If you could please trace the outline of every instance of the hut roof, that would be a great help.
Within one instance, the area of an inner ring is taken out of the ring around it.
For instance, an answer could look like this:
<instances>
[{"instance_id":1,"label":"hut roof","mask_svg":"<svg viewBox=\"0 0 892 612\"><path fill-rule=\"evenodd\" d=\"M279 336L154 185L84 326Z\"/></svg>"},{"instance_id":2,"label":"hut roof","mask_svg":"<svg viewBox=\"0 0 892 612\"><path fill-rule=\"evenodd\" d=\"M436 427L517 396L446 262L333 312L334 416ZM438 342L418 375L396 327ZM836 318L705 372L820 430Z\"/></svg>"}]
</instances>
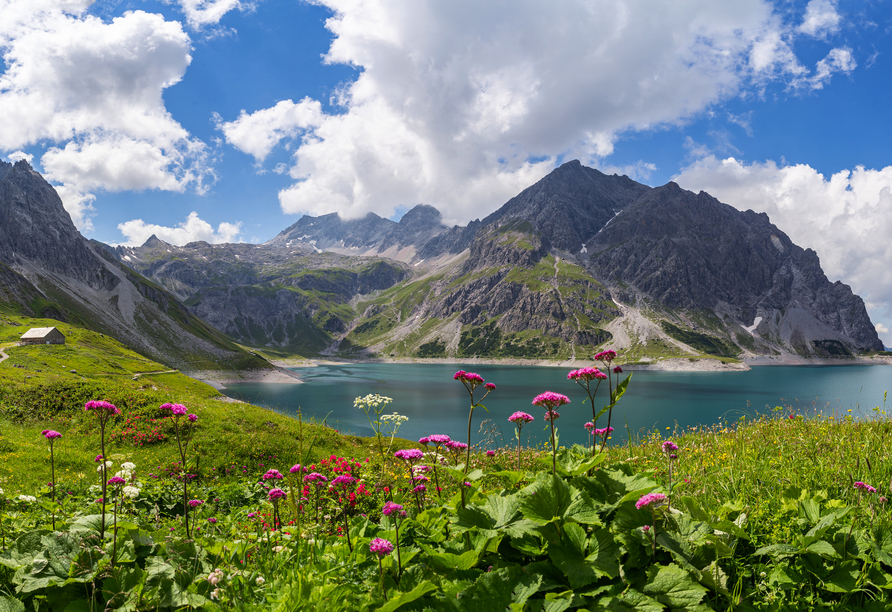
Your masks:
<instances>
[{"instance_id":1,"label":"hut roof","mask_svg":"<svg viewBox=\"0 0 892 612\"><path fill-rule=\"evenodd\" d=\"M35 339L44 338L49 335L52 331L57 329L54 327L45 327L43 328L33 328L29 330L21 336L21 339Z\"/></svg>"}]
</instances>

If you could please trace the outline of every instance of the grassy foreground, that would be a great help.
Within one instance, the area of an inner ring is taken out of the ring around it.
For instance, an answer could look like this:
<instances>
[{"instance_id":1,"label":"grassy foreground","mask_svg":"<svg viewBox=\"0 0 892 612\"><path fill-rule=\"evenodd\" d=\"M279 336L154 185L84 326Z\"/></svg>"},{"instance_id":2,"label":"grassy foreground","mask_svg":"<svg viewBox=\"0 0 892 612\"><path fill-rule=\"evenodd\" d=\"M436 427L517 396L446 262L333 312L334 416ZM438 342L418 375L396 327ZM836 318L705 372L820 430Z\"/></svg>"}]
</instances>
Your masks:
<instances>
[{"instance_id":1,"label":"grassy foreground","mask_svg":"<svg viewBox=\"0 0 892 612\"><path fill-rule=\"evenodd\" d=\"M40 347L14 347L0 373L0 610L328 610L619 610L888 610L892 583L892 465L887 452L892 423L881 405L872 421L854 421L846 415L796 414L780 408L774 415L717 428L659 433L599 453L580 447L559 449L554 475L550 448L475 448L466 467L463 451L406 442L348 437L314 423L303 423L256 407L219 400L211 388L151 363L114 345L90 349L85 345L104 340L85 335L68 356ZM96 417L82 408L91 399L107 399L121 409L105 430L107 474L97 473L100 431ZM198 417L193 426L158 406L176 402ZM558 426L581 427L585 418L566 408ZM121 483L109 485L103 522L100 483L120 473ZM183 466L177 435L191 434ZM59 431L51 452L42 430ZM420 450L394 456L397 449Z\"/></svg>"}]
</instances>

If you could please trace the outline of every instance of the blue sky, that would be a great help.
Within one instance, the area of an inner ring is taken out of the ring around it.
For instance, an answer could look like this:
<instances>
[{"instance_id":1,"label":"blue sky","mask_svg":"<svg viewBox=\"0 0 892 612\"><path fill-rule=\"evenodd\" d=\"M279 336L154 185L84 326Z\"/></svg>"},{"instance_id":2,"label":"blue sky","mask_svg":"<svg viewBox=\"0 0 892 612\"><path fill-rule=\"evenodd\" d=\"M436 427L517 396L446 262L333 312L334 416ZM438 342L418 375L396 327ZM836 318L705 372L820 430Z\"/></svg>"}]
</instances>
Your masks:
<instances>
[{"instance_id":1,"label":"blue sky","mask_svg":"<svg viewBox=\"0 0 892 612\"><path fill-rule=\"evenodd\" d=\"M859 1L829 0L693 0L684 3L640 0L487 0L162 0L0 0L0 117L0 158L27 159L56 186L75 222L86 236L111 243L141 244L153 232L166 241L266 241L306 213L359 217L371 211L394 219L419 201L439 207L449 222L462 224L486 214L569 158L655 186L673 180L694 191L705 190L735 207L766 212L796 243L816 250L829 277L849 284L863 297L885 343L892 346L892 166L890 97L892 86L892 14L887 0Z\"/></svg>"}]
</instances>

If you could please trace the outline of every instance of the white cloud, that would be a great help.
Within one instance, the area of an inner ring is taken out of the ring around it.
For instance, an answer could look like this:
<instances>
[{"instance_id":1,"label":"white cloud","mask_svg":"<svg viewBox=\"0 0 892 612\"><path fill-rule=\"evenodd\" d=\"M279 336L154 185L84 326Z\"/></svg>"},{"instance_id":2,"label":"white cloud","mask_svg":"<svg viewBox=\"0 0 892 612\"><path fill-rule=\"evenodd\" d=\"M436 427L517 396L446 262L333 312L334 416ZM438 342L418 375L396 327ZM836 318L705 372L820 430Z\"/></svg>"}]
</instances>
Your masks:
<instances>
[{"instance_id":1,"label":"white cloud","mask_svg":"<svg viewBox=\"0 0 892 612\"><path fill-rule=\"evenodd\" d=\"M359 217L370 211L389 217L396 209L424 201L441 207L448 222L462 222L485 214L549 171L558 157L581 157L585 163L600 165L623 133L677 123L753 85L761 88L767 80L805 78L810 71L798 61L792 49L798 23L785 23L766 0L666 2L594 0L546 2L539 0L440 1L392 0L312 0L335 13L325 24L335 36L325 61L352 65L361 70L355 81L337 89L330 102L343 108L299 122L283 115L311 102L281 102L272 108L217 123L229 143L263 161L278 142L293 140L296 148L290 173L296 183L279 193L284 212L319 214L336 210L346 217ZM826 60L829 72L842 70L842 63Z\"/></svg>"},{"instance_id":2,"label":"white cloud","mask_svg":"<svg viewBox=\"0 0 892 612\"><path fill-rule=\"evenodd\" d=\"M129 246L137 246L141 245L154 234L160 239L173 245L182 245L196 241L204 241L210 243L225 243L234 242L241 232L242 223L220 223L215 231L211 224L199 218L198 213L192 211L184 222L175 227L167 227L159 225L146 223L141 219L136 219L119 224L118 228L127 239L121 244Z\"/></svg>"},{"instance_id":3,"label":"white cloud","mask_svg":"<svg viewBox=\"0 0 892 612\"><path fill-rule=\"evenodd\" d=\"M30 164L33 159L33 155L26 153L22 151L14 151L6 156L9 162L14 163L21 160L25 160Z\"/></svg>"},{"instance_id":4,"label":"white cloud","mask_svg":"<svg viewBox=\"0 0 892 612\"><path fill-rule=\"evenodd\" d=\"M83 232L93 230L93 225L91 218L94 214L95 210L92 205L95 200L95 196L91 194L85 194L66 186L63 185L54 187L62 201L64 207L71 217L72 221L79 231Z\"/></svg>"},{"instance_id":5,"label":"white cloud","mask_svg":"<svg viewBox=\"0 0 892 612\"><path fill-rule=\"evenodd\" d=\"M876 331L880 334L889 334L890 330L889 328L881 323L877 323L875 327Z\"/></svg>"},{"instance_id":6,"label":"white cloud","mask_svg":"<svg viewBox=\"0 0 892 612\"><path fill-rule=\"evenodd\" d=\"M598 168L602 173L609 174L625 175L635 180L641 182L646 182L654 172L658 169L656 165L652 163L640 160L635 163L623 166L602 166Z\"/></svg>"},{"instance_id":7,"label":"white cloud","mask_svg":"<svg viewBox=\"0 0 892 612\"><path fill-rule=\"evenodd\" d=\"M817 63L815 75L807 80L808 85L813 89L822 89L825 84L829 82L833 73L838 72L849 74L858 66L850 49L846 48L833 48L826 57Z\"/></svg>"},{"instance_id":8,"label":"white cloud","mask_svg":"<svg viewBox=\"0 0 892 612\"><path fill-rule=\"evenodd\" d=\"M190 183L201 190L202 180L212 174L205 166L205 146L189 134L166 110L162 96L164 89L180 81L191 60L191 42L179 23L166 21L162 16L138 11L129 12L107 23L85 13L90 1L0 0L0 9L5 17L0 24L0 50L7 69L0 77L0 115L5 119L0 135L0 150L13 150L40 143L54 144L41 159L49 178L84 196L94 190L159 189L181 191Z\"/></svg>"},{"instance_id":9,"label":"white cloud","mask_svg":"<svg viewBox=\"0 0 892 612\"><path fill-rule=\"evenodd\" d=\"M284 138L294 138L311 128L319 126L324 121L320 102L305 97L300 103L296 104L291 100L281 101L273 107L250 114L243 110L235 121L224 123L218 115L214 116L218 126L223 131L226 140L241 150L255 157L258 163L263 161L274 147Z\"/></svg>"},{"instance_id":10,"label":"white cloud","mask_svg":"<svg viewBox=\"0 0 892 612\"><path fill-rule=\"evenodd\" d=\"M248 10L254 7L252 2L242 2L238 0L175 0L186 16L188 25L193 29L199 29L208 25L217 24L224 15L232 10Z\"/></svg>"},{"instance_id":11,"label":"white cloud","mask_svg":"<svg viewBox=\"0 0 892 612\"><path fill-rule=\"evenodd\" d=\"M802 23L797 29L798 31L813 37L822 37L830 33L836 32L839 28L840 17L833 2L829 0L810 0L806 8L806 12Z\"/></svg>"},{"instance_id":12,"label":"white cloud","mask_svg":"<svg viewBox=\"0 0 892 612\"><path fill-rule=\"evenodd\" d=\"M823 269L831 280L841 280L852 287L853 291L863 297L872 317L883 320L886 326L892 324L892 243L888 238L892 233L892 166L876 170L862 167L838 172L828 178L807 165L778 166L774 161L747 164L732 158L721 160L709 155L688 166L675 179L682 187L695 191L704 190L724 202L742 210L750 209L768 214L772 222L801 247L814 249L820 257Z\"/></svg>"}]
</instances>

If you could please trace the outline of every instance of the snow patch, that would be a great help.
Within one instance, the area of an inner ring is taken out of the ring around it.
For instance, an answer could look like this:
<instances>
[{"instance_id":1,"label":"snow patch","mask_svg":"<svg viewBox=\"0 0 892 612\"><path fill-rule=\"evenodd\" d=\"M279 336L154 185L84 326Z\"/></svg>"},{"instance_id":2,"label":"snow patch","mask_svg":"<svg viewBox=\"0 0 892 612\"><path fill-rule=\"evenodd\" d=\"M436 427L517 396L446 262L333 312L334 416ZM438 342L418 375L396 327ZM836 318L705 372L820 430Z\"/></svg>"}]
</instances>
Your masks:
<instances>
[{"instance_id":1,"label":"snow patch","mask_svg":"<svg viewBox=\"0 0 892 612\"><path fill-rule=\"evenodd\" d=\"M425 259L423 259L419 261L413 266L417 266L419 265L425 261Z\"/></svg>"},{"instance_id":2,"label":"snow patch","mask_svg":"<svg viewBox=\"0 0 892 612\"><path fill-rule=\"evenodd\" d=\"M750 327L744 326L740 326L744 329L752 335L753 335L755 330L763 319L760 315L754 318L754 322ZM774 238L776 237L771 237Z\"/></svg>"},{"instance_id":3,"label":"snow patch","mask_svg":"<svg viewBox=\"0 0 892 612\"><path fill-rule=\"evenodd\" d=\"M780 240L776 235L772 235L771 238L772 243L779 252L784 253L785 251L784 247L781 241Z\"/></svg>"},{"instance_id":4,"label":"snow patch","mask_svg":"<svg viewBox=\"0 0 892 612\"><path fill-rule=\"evenodd\" d=\"M127 255L125 255L121 258L127 261L132 261L131 257Z\"/></svg>"}]
</instances>

